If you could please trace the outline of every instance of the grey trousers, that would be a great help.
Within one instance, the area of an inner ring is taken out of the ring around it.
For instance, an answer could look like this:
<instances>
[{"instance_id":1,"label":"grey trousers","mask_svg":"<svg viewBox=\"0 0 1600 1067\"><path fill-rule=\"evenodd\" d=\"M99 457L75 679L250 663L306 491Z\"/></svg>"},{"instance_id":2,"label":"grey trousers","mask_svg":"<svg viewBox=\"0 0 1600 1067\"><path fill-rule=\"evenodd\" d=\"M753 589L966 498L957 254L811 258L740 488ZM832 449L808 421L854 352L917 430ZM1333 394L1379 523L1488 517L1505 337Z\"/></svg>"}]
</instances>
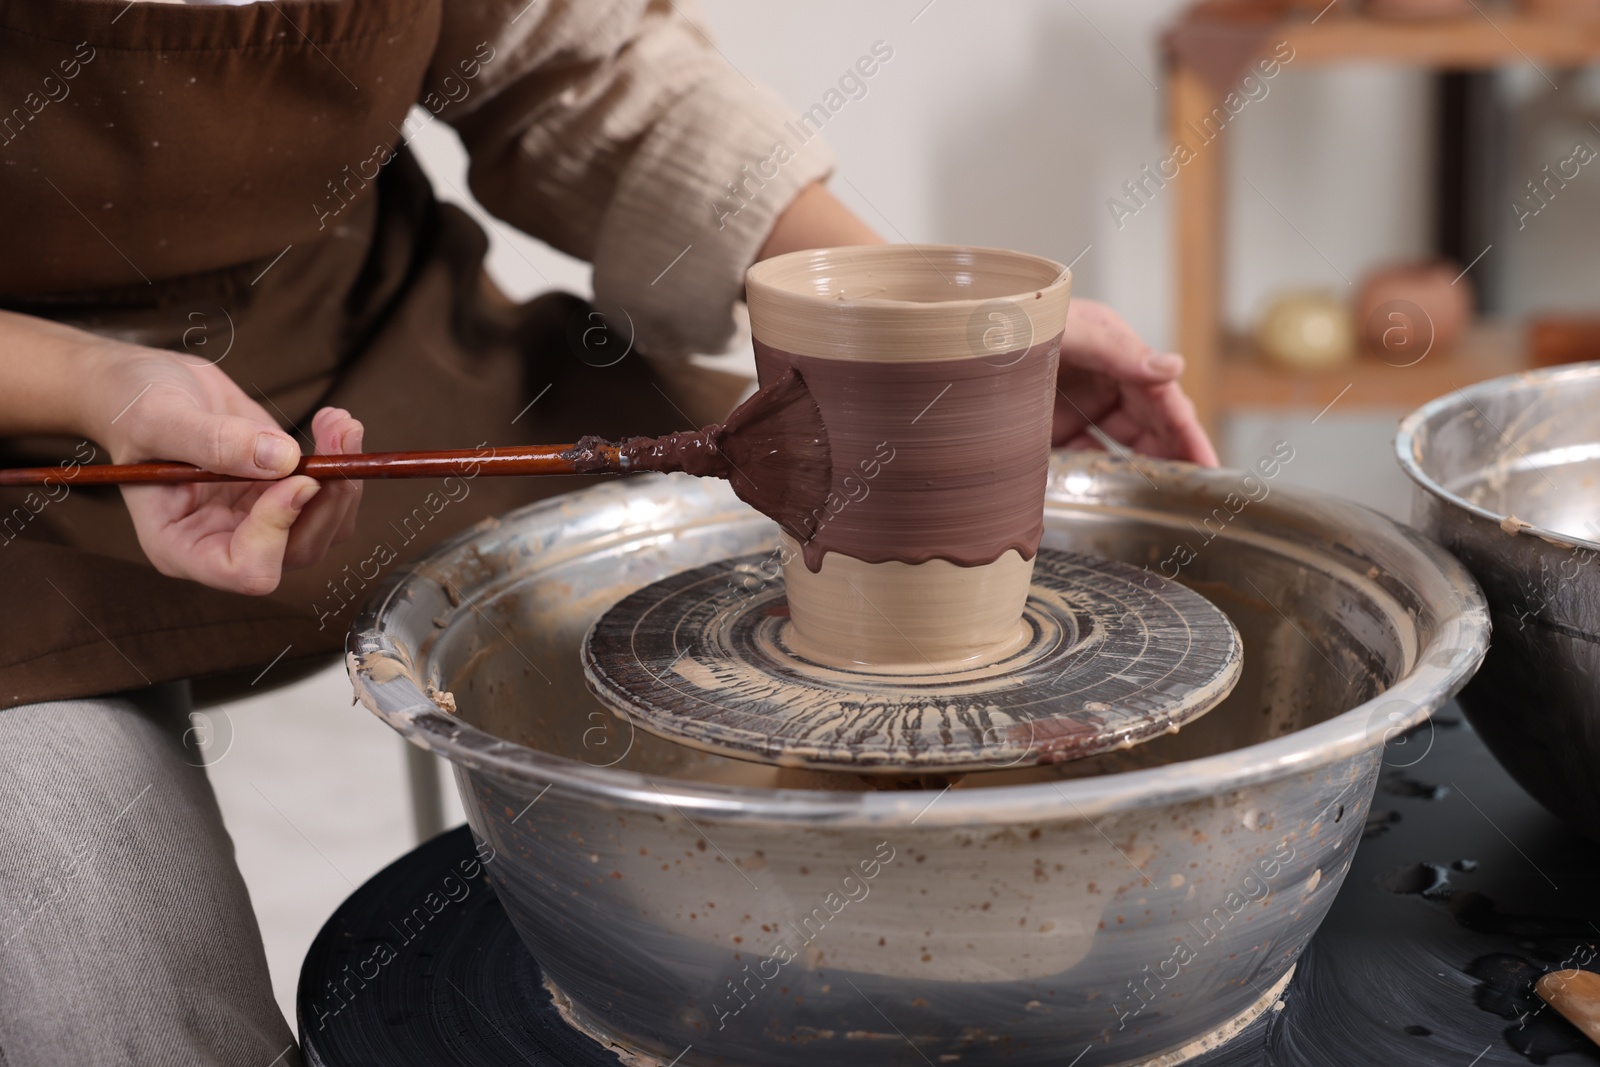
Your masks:
<instances>
[{"instance_id":1,"label":"grey trousers","mask_svg":"<svg viewBox=\"0 0 1600 1067\"><path fill-rule=\"evenodd\" d=\"M190 725L186 683L115 697L45 703L0 710L0 1067L223 1065L230 1067L299 1067L293 1033L274 1002L260 932L206 773L181 739Z\"/></svg>"}]
</instances>

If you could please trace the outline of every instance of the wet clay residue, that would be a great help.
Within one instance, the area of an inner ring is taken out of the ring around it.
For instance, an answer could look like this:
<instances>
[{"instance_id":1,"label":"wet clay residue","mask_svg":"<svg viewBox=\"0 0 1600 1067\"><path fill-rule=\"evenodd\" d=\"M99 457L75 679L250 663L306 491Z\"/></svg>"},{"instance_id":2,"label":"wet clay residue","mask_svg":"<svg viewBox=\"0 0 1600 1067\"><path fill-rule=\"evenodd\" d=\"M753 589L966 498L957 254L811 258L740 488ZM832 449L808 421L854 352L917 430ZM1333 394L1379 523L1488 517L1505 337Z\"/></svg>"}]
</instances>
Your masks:
<instances>
[{"instance_id":1,"label":"wet clay residue","mask_svg":"<svg viewBox=\"0 0 1600 1067\"><path fill-rule=\"evenodd\" d=\"M1519 534L1522 530L1532 528L1533 524L1519 518L1513 514L1508 514L1499 524L1503 532L1513 536Z\"/></svg>"},{"instance_id":2,"label":"wet clay residue","mask_svg":"<svg viewBox=\"0 0 1600 1067\"><path fill-rule=\"evenodd\" d=\"M801 373L794 371L777 375L735 410L724 423L656 438L636 437L613 443L597 437L584 437L564 455L580 473L649 472L679 472L727 479L737 496L803 541L813 537L833 476L829 437L824 421Z\"/></svg>"},{"instance_id":3,"label":"wet clay residue","mask_svg":"<svg viewBox=\"0 0 1600 1067\"><path fill-rule=\"evenodd\" d=\"M1059 337L1023 350L956 360L873 362L796 355L755 342L757 366L762 382L776 382L796 368L807 384L825 423L833 462L828 499L837 502L813 517L815 536L803 543L807 568L818 572L826 552L836 551L869 563L893 561L916 564L939 558L961 566L987 565L1011 549L1031 560L1041 539Z\"/></svg>"}]
</instances>

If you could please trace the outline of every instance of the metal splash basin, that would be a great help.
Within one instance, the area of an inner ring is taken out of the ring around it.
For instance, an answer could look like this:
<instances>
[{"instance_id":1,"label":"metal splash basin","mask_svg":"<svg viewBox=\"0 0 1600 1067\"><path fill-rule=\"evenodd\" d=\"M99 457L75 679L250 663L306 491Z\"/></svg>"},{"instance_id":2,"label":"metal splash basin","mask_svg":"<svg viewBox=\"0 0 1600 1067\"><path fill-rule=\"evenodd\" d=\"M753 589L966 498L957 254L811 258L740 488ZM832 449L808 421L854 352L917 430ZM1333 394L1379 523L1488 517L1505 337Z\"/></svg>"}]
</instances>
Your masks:
<instances>
[{"instance_id":1,"label":"metal splash basin","mask_svg":"<svg viewBox=\"0 0 1600 1067\"><path fill-rule=\"evenodd\" d=\"M473 832L494 852L485 870L570 1021L618 1050L625 1062L729 1065L1174 1063L1222 1042L1275 1002L1346 875L1385 757L1468 679L1488 647L1488 610L1469 573L1441 549L1368 509L1276 486L1266 474L1068 453L1052 462L1044 546L1108 556L1175 578L1226 611L1244 640L1244 675L1224 703L1174 734L1069 765L974 772L949 789L872 790L856 776L757 765L678 746L631 727L585 689L578 650L587 628L614 602L652 581L711 561L774 549L777 529L718 484L678 476L631 479L540 503L478 526L391 579L352 626L347 665L360 700L412 742L450 759Z\"/></svg>"},{"instance_id":2,"label":"metal splash basin","mask_svg":"<svg viewBox=\"0 0 1600 1067\"><path fill-rule=\"evenodd\" d=\"M1600 558L1600 362L1502 377L1472 385L1429 403L1404 420L1395 443L1400 464L1413 481L1413 523L1461 559L1481 583L1491 609L1495 637L1483 669L1461 696L1463 709L1497 759L1532 796L1589 840L1600 841Z\"/></svg>"}]
</instances>

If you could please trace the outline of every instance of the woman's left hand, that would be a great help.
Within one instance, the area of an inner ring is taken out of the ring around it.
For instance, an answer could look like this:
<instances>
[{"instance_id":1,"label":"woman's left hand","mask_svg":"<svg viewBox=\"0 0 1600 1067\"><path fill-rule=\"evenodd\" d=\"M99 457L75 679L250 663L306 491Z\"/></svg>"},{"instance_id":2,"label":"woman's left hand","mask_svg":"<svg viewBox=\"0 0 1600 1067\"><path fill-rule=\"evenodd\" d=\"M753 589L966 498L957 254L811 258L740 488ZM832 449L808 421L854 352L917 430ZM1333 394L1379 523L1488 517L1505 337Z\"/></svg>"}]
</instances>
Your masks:
<instances>
[{"instance_id":1,"label":"woman's left hand","mask_svg":"<svg viewBox=\"0 0 1600 1067\"><path fill-rule=\"evenodd\" d=\"M1102 449L1103 445L1089 432L1092 427L1136 453L1214 466L1219 462L1215 451L1196 415L1194 407L1177 382L1185 366L1181 356L1155 352L1108 306L1092 300L1072 298L1061 347L1052 440L1055 447Z\"/></svg>"}]
</instances>

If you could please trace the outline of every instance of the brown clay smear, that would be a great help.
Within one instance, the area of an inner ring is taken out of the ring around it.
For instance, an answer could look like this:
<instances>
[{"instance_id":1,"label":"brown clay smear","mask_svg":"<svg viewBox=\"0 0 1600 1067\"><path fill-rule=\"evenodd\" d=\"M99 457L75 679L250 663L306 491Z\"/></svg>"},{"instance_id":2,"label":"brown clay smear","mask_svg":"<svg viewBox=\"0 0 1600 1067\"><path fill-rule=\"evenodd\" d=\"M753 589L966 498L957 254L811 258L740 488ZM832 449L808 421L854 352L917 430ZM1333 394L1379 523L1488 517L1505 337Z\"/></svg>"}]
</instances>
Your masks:
<instances>
[{"instance_id":1,"label":"brown clay smear","mask_svg":"<svg viewBox=\"0 0 1600 1067\"><path fill-rule=\"evenodd\" d=\"M655 438L635 437L615 443L587 436L563 454L579 473L637 472L686 472L695 476L727 478L738 497L776 521L795 538L805 540L814 533L814 515L823 511L834 469L823 419L806 385L797 373L779 374L731 413L726 422Z\"/></svg>"},{"instance_id":2,"label":"brown clay smear","mask_svg":"<svg viewBox=\"0 0 1600 1067\"><path fill-rule=\"evenodd\" d=\"M826 552L837 551L869 563L893 561L916 564L939 558L964 567L990 564L1010 549L1031 560L1041 540L1059 336L1024 350L956 360L872 362L797 355L755 342L756 361L762 384L775 382L790 368L798 369L821 413L832 456L832 490L803 549L807 568L819 572Z\"/></svg>"}]
</instances>

